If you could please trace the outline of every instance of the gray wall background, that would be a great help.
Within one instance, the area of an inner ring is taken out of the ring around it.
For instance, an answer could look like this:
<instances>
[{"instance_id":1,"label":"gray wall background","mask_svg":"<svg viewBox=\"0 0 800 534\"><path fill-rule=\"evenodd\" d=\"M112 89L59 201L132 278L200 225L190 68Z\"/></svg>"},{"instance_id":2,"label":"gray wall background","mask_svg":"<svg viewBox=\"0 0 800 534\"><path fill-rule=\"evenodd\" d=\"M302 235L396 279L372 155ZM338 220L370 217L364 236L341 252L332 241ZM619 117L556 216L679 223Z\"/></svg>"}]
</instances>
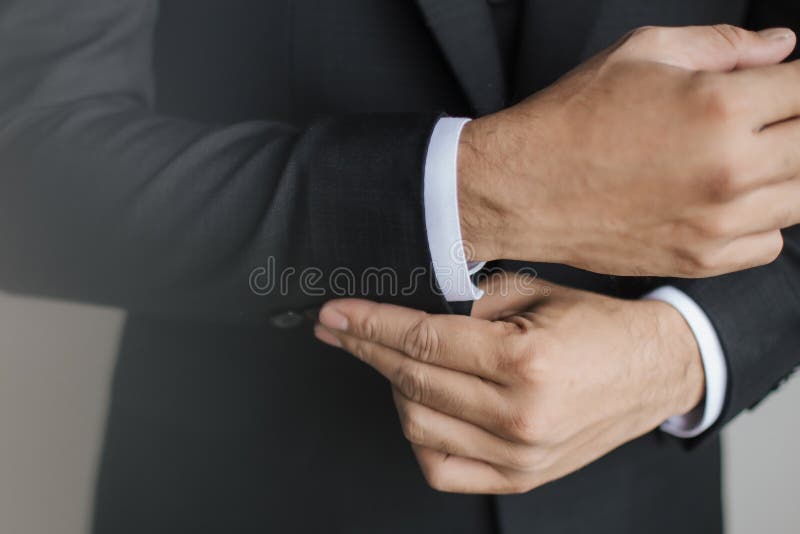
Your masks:
<instances>
[{"instance_id":1,"label":"gray wall background","mask_svg":"<svg viewBox=\"0 0 800 534\"><path fill-rule=\"evenodd\" d=\"M88 531L91 495L108 395L110 373L124 314L115 310L0 295L0 534L82 534ZM756 412L741 416L727 429L725 458L727 521L729 534L797 534L800 530L800 427L796 410L800 403L800 380L795 379L762 404Z\"/></svg>"}]
</instances>

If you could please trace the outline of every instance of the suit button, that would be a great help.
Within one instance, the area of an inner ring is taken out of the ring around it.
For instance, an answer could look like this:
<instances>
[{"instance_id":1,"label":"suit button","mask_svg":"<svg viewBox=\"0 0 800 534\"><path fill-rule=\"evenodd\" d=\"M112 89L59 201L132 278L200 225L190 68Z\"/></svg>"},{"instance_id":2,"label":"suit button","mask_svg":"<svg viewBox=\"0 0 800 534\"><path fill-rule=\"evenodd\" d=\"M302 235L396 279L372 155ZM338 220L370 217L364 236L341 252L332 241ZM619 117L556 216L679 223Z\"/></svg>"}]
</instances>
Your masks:
<instances>
[{"instance_id":1,"label":"suit button","mask_svg":"<svg viewBox=\"0 0 800 534\"><path fill-rule=\"evenodd\" d=\"M277 314L270 318L269 322L274 328L285 329L295 328L303 324L305 320L305 318L303 314L292 311L288 311L283 313Z\"/></svg>"}]
</instances>

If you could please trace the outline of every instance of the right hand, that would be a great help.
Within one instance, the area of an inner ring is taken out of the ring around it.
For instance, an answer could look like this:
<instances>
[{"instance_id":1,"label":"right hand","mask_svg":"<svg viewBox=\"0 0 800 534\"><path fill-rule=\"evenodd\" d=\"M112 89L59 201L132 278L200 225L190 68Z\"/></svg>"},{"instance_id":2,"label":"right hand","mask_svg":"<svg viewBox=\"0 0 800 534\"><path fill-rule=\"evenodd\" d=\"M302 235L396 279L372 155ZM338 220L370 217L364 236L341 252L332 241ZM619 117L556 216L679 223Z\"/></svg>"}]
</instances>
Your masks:
<instances>
[{"instance_id":1,"label":"right hand","mask_svg":"<svg viewBox=\"0 0 800 534\"><path fill-rule=\"evenodd\" d=\"M469 260L483 260L500 258L559 263L606 274L699 277L711 276L769 263L779 255L783 244L780 229L800 223L800 119L800 61L778 65L793 50L796 38L789 30L777 29L756 33L729 26L674 28L645 28L632 32L618 44L585 63L547 89L506 110L469 122L462 133L458 164L461 223Z\"/></svg>"}]
</instances>

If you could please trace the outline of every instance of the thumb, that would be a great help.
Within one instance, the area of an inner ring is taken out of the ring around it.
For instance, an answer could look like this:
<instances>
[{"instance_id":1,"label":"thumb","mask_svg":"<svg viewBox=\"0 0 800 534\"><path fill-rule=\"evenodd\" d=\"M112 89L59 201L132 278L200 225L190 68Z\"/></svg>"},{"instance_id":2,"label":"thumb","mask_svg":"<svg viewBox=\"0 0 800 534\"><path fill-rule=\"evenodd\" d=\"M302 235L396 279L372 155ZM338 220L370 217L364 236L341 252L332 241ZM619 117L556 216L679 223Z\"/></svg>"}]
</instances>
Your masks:
<instances>
[{"instance_id":1,"label":"thumb","mask_svg":"<svg viewBox=\"0 0 800 534\"><path fill-rule=\"evenodd\" d=\"M522 272L496 272L481 282L480 286L484 293L482 297L474 303L472 310L472 317L490 320L497 320L526 311L545 300L552 292L555 285L540 279L533 273Z\"/></svg>"},{"instance_id":2,"label":"thumb","mask_svg":"<svg viewBox=\"0 0 800 534\"><path fill-rule=\"evenodd\" d=\"M721 24L710 26L695 26L676 28L644 28L633 33L629 39L634 55L640 58L655 61L690 70L724 71L769 65L779 63L789 55L795 47L796 37L792 30L785 28L772 28L755 32L731 25Z\"/></svg>"}]
</instances>

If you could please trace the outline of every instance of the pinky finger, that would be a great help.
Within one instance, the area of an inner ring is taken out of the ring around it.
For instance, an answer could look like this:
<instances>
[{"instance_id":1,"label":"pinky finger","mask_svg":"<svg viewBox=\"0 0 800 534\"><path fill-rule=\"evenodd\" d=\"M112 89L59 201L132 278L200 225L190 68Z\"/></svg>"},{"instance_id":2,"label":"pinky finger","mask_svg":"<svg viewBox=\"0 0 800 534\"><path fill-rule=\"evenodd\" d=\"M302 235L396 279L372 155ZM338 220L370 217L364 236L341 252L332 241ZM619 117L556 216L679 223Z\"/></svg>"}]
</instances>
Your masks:
<instances>
[{"instance_id":1,"label":"pinky finger","mask_svg":"<svg viewBox=\"0 0 800 534\"><path fill-rule=\"evenodd\" d=\"M783 248L783 238L779 229L752 234L733 240L722 248L719 253L719 261L721 265L727 266L725 272L729 272L757 267L771 263L779 256Z\"/></svg>"},{"instance_id":2,"label":"pinky finger","mask_svg":"<svg viewBox=\"0 0 800 534\"><path fill-rule=\"evenodd\" d=\"M749 269L765 265L775 260L781 253L783 246L783 239L780 230L770 230L772 231L751 234L728 241L699 256L687 260L688 273L683 276L691 278L702 278L716 276Z\"/></svg>"},{"instance_id":3,"label":"pinky finger","mask_svg":"<svg viewBox=\"0 0 800 534\"><path fill-rule=\"evenodd\" d=\"M515 483L511 478L490 464L477 460L451 455L432 449L412 444L413 449L424 476L429 485L435 490L450 493L475 494L500 494L519 493L525 490L519 483Z\"/></svg>"}]
</instances>

